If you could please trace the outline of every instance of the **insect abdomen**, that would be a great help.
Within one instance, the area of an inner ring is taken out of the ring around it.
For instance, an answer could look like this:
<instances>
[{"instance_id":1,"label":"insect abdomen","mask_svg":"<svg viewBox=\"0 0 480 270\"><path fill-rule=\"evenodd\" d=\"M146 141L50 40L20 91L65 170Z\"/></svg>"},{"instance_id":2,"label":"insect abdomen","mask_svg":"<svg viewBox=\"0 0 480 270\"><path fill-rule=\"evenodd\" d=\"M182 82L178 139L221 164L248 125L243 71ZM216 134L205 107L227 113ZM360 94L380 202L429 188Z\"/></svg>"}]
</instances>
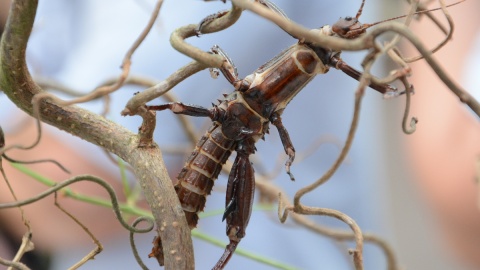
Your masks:
<instances>
[{"instance_id":1,"label":"insect abdomen","mask_svg":"<svg viewBox=\"0 0 480 270\"><path fill-rule=\"evenodd\" d=\"M221 130L221 125L215 124L207 132L199 141L194 150L186 162L186 164L177 177L178 181L175 188L183 209L185 212L186 218L190 228L196 227L198 219L198 212L203 211L206 200L206 196L210 194L215 180L218 176L223 165L229 157L234 146L235 141L229 139L224 136Z\"/></svg>"}]
</instances>

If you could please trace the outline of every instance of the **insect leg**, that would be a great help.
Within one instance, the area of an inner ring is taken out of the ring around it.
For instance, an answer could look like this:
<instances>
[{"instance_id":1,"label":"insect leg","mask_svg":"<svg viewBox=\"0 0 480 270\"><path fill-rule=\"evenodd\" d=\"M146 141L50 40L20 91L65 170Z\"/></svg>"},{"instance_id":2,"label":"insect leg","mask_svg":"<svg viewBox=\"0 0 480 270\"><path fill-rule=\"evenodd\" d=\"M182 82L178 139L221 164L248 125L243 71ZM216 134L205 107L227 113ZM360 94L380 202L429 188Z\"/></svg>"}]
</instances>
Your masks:
<instances>
[{"instance_id":1,"label":"insect leg","mask_svg":"<svg viewBox=\"0 0 480 270\"><path fill-rule=\"evenodd\" d=\"M195 30L197 37L201 35L202 33L202 29L203 27L211 22L216 19L222 17L230 11L228 10L222 10L224 11L220 11L214 14L212 14L206 17L200 21L196 29Z\"/></svg>"},{"instance_id":2,"label":"insect leg","mask_svg":"<svg viewBox=\"0 0 480 270\"><path fill-rule=\"evenodd\" d=\"M221 269L225 266L235 250L238 244L245 235L245 231L249 221L252 209L255 185L254 170L249 158L250 153L253 153L253 143L247 143L246 141L242 141L237 148L237 155L229 176L226 195L226 209L223 218L227 220L227 227L226 232L229 238L230 242L225 249L224 253L213 269Z\"/></svg>"},{"instance_id":3,"label":"insect leg","mask_svg":"<svg viewBox=\"0 0 480 270\"><path fill-rule=\"evenodd\" d=\"M219 119L223 115L223 111L219 109L215 106L213 108L209 109L200 106L194 105L187 105L180 102L171 102L171 103L160 105L145 106L149 110L154 110L159 111L168 109L177 114L181 114L199 117L208 117L215 121Z\"/></svg>"},{"instance_id":4,"label":"insect leg","mask_svg":"<svg viewBox=\"0 0 480 270\"><path fill-rule=\"evenodd\" d=\"M363 74L359 71L350 66L341 59L336 57L332 57L334 58L331 58L331 66L337 69L339 69L349 76L357 80L359 80L362 75ZM401 93L395 94L398 90L394 87L388 84L378 84L371 82L373 83L370 83L369 87L383 94L393 94L397 95Z\"/></svg>"},{"instance_id":5,"label":"insect leg","mask_svg":"<svg viewBox=\"0 0 480 270\"><path fill-rule=\"evenodd\" d=\"M284 18L289 19L285 12L272 2L268 0L254 0L257 2L272 10L277 13L283 16Z\"/></svg>"},{"instance_id":6,"label":"insect leg","mask_svg":"<svg viewBox=\"0 0 480 270\"><path fill-rule=\"evenodd\" d=\"M227 55L225 51L221 49L218 45L214 45L211 50L211 53L220 55L224 58L224 62L221 68L215 68L209 69L215 79L220 71L229 82L234 86L236 90L240 91L244 91L248 89L251 83L251 78L247 77L247 78L242 80L238 78L238 73L236 67L231 58Z\"/></svg>"},{"instance_id":7,"label":"insect leg","mask_svg":"<svg viewBox=\"0 0 480 270\"><path fill-rule=\"evenodd\" d=\"M270 118L271 123L276 127L279 133L285 152L288 156L289 158L286 163L285 165L286 167L286 171L292 181L296 180L295 179L293 175L290 171L290 168L294 160L295 156L295 150L292 143L289 135L287 130L284 126L281 119L280 115L278 113L274 113Z\"/></svg>"},{"instance_id":8,"label":"insect leg","mask_svg":"<svg viewBox=\"0 0 480 270\"><path fill-rule=\"evenodd\" d=\"M214 45L211 49L211 53L219 55L224 58L225 61L221 68L218 69L231 84L235 86L235 82L239 81L237 69L231 58L227 55L225 51L221 49L218 45Z\"/></svg>"}]
</instances>

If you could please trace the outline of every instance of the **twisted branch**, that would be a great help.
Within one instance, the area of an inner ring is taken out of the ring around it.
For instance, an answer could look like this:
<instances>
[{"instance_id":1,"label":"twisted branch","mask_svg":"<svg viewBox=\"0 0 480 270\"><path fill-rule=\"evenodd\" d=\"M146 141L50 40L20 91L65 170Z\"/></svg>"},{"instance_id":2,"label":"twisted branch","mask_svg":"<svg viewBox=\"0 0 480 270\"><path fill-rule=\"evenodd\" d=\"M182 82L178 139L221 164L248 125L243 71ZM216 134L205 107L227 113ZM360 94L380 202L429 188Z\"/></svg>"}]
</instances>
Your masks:
<instances>
[{"instance_id":1,"label":"twisted branch","mask_svg":"<svg viewBox=\"0 0 480 270\"><path fill-rule=\"evenodd\" d=\"M39 104L40 112L42 121L104 148L120 157L132 166L139 180L146 199L151 208L157 227L161 227L164 223L168 224L163 231L159 232L160 237L164 239L165 259L166 269L190 269L194 264L190 231L185 221L184 215L170 179L164 165L160 150L156 146L144 149L138 148L139 138L125 128L91 112L74 106L62 107L43 99ZM35 95L44 93L42 89L34 83L27 68L25 58L26 45L32 28L38 3L36 0L16 0L12 4L7 24L0 45L0 87L9 98L20 108L29 114L33 115L32 99ZM177 250L183 255L180 261L169 255L169 250ZM175 222L176 226L169 226Z\"/></svg>"}]
</instances>

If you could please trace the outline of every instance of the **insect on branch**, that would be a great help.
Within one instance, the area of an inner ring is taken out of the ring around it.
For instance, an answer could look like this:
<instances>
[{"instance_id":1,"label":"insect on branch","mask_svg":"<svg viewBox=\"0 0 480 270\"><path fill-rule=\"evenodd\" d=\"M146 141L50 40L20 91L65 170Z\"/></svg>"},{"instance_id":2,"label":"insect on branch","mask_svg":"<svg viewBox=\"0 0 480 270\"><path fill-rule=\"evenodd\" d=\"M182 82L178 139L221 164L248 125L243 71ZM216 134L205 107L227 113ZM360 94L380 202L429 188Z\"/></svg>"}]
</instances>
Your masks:
<instances>
[{"instance_id":1,"label":"insect on branch","mask_svg":"<svg viewBox=\"0 0 480 270\"><path fill-rule=\"evenodd\" d=\"M195 60L178 70L163 81L132 97L125 106L122 115L139 115L144 119L138 135L134 134L115 124L88 111L70 105L110 94L128 82L132 54L142 42L156 20L163 1L159 0L145 29L124 57L121 75L111 84L101 86L89 94L69 101L62 100L46 92L33 82L25 64L25 47L32 27L37 1L16 0L0 48L0 86L17 105L38 119L55 126L102 147L130 163L138 177L154 216L158 232L151 255L171 269L188 269L194 266L191 241L187 230L196 226L199 212L202 211L215 179L232 152L236 152L236 158L230 170L223 219L226 219L229 243L214 269L223 269L243 237L249 221L255 186L255 174L249 157L256 151L255 143L267 133L270 123L278 130L287 158L285 169L288 174L295 157L295 149L281 118L284 108L315 75L327 72L329 68L337 68L360 81L355 95L354 114L344 146L331 168L315 182L299 190L290 205L281 196L279 206L279 217L284 222L290 212L303 215L325 215L339 219L350 227L352 233L340 235L355 241L355 248L352 252L355 269L363 269L363 240L371 239L364 235L354 220L339 211L302 205L301 198L330 179L344 160L352 144L358 122L362 98L366 87L370 86L385 95L401 93L387 84L399 80L405 88L406 104L402 126L406 134L415 131L416 118L411 118L410 130L407 126L412 88L406 78L412 72L406 63L424 58L444 83L465 103L480 116L480 104L452 80L431 56L451 38L454 26L444 1L440 0L441 7L449 25L449 29L437 24L446 34L445 39L429 51L408 28L408 24L415 14L426 13L429 17L432 10L417 12L417 3L413 4L405 24L390 22L381 24L363 35L365 29L377 24L364 25L356 29L353 24L343 29L337 25L311 30L290 21L285 14L271 2L264 0L249 1L233 0L231 9L208 16L199 23L180 27L172 33L170 40L173 47ZM186 38L223 30L235 23L245 8L273 22L299 41L245 78L240 80L233 64L225 52L216 46L208 53L186 42ZM209 117L214 123L199 142L178 177L178 183L173 187L164 166L160 152L153 141L157 110L168 109L180 114ZM173 101L164 105L146 107L146 103L164 94L186 78L205 68L218 68L235 89L210 109ZM81 180L92 181L103 186L109 192L116 215L122 225L130 231L133 250L133 232L144 232L152 230L154 222L146 229L134 228L142 219L136 220L132 227L122 219L115 197L105 183L91 176L76 176L28 200L0 205L0 209L33 203L68 185ZM383 78L375 78L370 72L372 64L382 55L388 55L399 67ZM363 73L350 67L339 57L342 50L369 50L362 64ZM406 38L420 53L420 57L405 58L394 48L399 38ZM269 75L279 75L280 67L289 69L281 83L268 81ZM377 39L385 33L396 33L396 37L382 46ZM356 16L343 19L342 23L359 19L366 1L362 1ZM39 128L39 134L32 148L37 144L41 137ZM0 152L4 157L7 148L2 148ZM17 96L16 89L23 89ZM311 226L315 231L319 227Z\"/></svg>"}]
</instances>

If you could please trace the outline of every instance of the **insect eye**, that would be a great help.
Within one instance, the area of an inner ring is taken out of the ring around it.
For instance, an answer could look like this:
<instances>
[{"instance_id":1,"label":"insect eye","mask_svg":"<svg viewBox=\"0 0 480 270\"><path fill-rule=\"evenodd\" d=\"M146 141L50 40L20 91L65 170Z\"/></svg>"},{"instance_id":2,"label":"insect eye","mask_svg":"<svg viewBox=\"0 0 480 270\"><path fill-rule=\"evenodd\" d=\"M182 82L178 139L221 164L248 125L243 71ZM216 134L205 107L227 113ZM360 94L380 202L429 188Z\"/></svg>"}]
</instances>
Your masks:
<instances>
[{"instance_id":1,"label":"insect eye","mask_svg":"<svg viewBox=\"0 0 480 270\"><path fill-rule=\"evenodd\" d=\"M346 21L351 21L353 18L349 16L348 16L344 18Z\"/></svg>"}]
</instances>

